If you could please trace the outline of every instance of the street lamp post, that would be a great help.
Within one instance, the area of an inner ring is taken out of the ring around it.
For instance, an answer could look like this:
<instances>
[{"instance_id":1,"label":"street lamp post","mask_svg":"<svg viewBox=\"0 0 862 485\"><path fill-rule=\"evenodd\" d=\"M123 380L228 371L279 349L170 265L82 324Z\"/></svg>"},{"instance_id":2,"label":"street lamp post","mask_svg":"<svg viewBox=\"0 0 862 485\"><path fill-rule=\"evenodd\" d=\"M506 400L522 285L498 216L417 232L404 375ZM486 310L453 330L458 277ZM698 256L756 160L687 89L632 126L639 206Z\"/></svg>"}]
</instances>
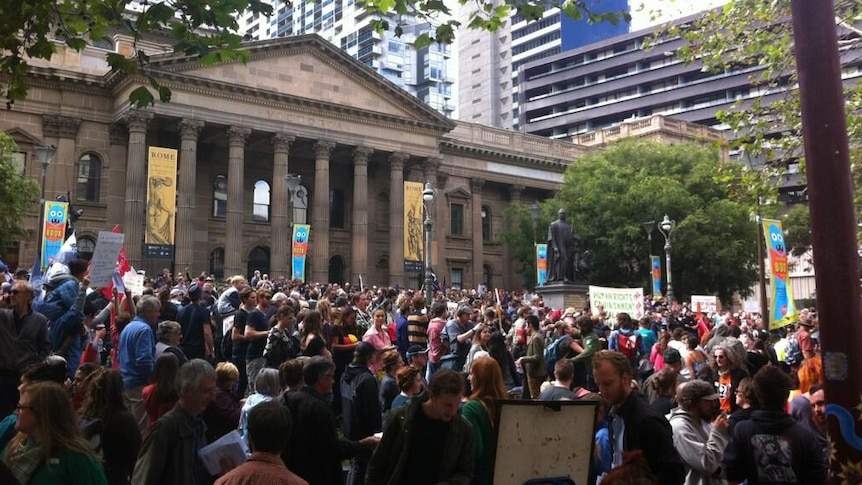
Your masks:
<instances>
[{"instance_id":1,"label":"street lamp post","mask_svg":"<svg viewBox=\"0 0 862 485\"><path fill-rule=\"evenodd\" d=\"M655 220L649 220L641 223L645 229L647 234L648 240L648 262L647 266L649 271L649 276L647 282L651 292L652 290L652 235L655 225Z\"/></svg>"},{"instance_id":2,"label":"street lamp post","mask_svg":"<svg viewBox=\"0 0 862 485\"><path fill-rule=\"evenodd\" d=\"M671 261L672 247L671 241L672 237L672 234L676 224L675 220L670 220L667 214L665 214L663 219L659 224L659 229L665 239L665 244L664 248L666 255L667 290L666 293L668 301L672 308L674 299L672 283Z\"/></svg>"},{"instance_id":3,"label":"street lamp post","mask_svg":"<svg viewBox=\"0 0 862 485\"><path fill-rule=\"evenodd\" d=\"M56 152L56 147L53 145L39 145L35 147L36 154L42 166L41 179L41 192L39 216L38 236L37 254L41 253L44 239L44 220L46 188L46 178L48 165L51 163ZM44 266L45 261L41 261L39 265ZM36 271L36 267L32 270Z\"/></svg>"},{"instance_id":4,"label":"street lamp post","mask_svg":"<svg viewBox=\"0 0 862 485\"><path fill-rule=\"evenodd\" d=\"M431 265L431 245L433 222L431 216L431 209L433 205L435 197L435 191L432 187L431 182L426 182L422 195L424 204L425 214L424 224L425 238L424 256L425 262L425 276L424 293L426 304L429 308L432 302L433 294L432 290L433 280Z\"/></svg>"},{"instance_id":5,"label":"street lamp post","mask_svg":"<svg viewBox=\"0 0 862 485\"><path fill-rule=\"evenodd\" d=\"M294 214L295 213L293 200L301 184L301 175L295 174L288 174L284 176L288 192L288 204L287 209L290 216L289 222L290 234L289 238L290 243L288 246L288 265L290 269L290 282L296 277L293 262L293 244L295 219Z\"/></svg>"}]
</instances>

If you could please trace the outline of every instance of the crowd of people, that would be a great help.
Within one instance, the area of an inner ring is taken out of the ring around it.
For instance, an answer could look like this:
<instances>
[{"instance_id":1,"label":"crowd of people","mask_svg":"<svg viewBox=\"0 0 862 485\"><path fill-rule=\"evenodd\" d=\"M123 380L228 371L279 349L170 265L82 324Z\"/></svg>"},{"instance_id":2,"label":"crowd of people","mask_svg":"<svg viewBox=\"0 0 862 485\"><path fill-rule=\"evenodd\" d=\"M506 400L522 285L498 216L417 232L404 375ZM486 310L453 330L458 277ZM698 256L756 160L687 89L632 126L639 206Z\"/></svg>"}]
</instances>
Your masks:
<instances>
[{"instance_id":1,"label":"crowd of people","mask_svg":"<svg viewBox=\"0 0 862 485\"><path fill-rule=\"evenodd\" d=\"M253 277L172 276L169 269L146 281L141 296L115 289L90 288L86 261L72 260L66 270L33 289L24 273L0 286L0 419L0 484L244 484L248 483L323 484L476 484L505 483L493 475L498 423L497 402L504 399L586 400L598 407L590 484L641 483L669 484L778 483L818 484L826 481L828 452L816 314L804 309L795 325L769 332L755 313L695 313L688 304L647 298L647 315L638 320L622 312L609 317L603 308L545 308L539 295L454 289L435 291L430 303L421 293L405 289L302 284L255 273ZM215 471L199 457L201 448L235 431L246 449L244 461L221 460Z\"/></svg>"}]
</instances>

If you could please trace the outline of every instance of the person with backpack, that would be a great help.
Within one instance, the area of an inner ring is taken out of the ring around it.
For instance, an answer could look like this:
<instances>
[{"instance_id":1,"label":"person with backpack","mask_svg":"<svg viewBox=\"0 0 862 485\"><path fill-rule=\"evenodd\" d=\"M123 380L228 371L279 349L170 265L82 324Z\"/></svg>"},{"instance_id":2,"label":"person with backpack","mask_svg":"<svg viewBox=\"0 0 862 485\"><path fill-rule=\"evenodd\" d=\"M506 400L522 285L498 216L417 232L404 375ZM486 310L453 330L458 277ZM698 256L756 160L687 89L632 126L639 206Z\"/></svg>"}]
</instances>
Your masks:
<instances>
[{"instance_id":1,"label":"person with backpack","mask_svg":"<svg viewBox=\"0 0 862 485\"><path fill-rule=\"evenodd\" d=\"M544 359L548 375L551 381L556 380L555 369L555 365L559 360L569 358L577 353L573 348L572 328L569 322L572 319L568 318L558 323L561 333L559 337L552 335L545 347L544 352Z\"/></svg>"},{"instance_id":2,"label":"person with backpack","mask_svg":"<svg viewBox=\"0 0 862 485\"><path fill-rule=\"evenodd\" d=\"M471 325L472 308L466 306L462 306L457 310L455 318L447 322L444 330L448 338L449 346L449 354L445 356L441 359L441 366L451 368L458 372L462 371L472 344L472 338L483 328L483 324L479 323Z\"/></svg>"},{"instance_id":3,"label":"person with backpack","mask_svg":"<svg viewBox=\"0 0 862 485\"><path fill-rule=\"evenodd\" d=\"M633 321L629 314L623 312L615 314L618 326L616 330L612 331L609 340L609 350L618 351L628 358L633 369L638 369L640 350L641 337L633 328Z\"/></svg>"}]
</instances>

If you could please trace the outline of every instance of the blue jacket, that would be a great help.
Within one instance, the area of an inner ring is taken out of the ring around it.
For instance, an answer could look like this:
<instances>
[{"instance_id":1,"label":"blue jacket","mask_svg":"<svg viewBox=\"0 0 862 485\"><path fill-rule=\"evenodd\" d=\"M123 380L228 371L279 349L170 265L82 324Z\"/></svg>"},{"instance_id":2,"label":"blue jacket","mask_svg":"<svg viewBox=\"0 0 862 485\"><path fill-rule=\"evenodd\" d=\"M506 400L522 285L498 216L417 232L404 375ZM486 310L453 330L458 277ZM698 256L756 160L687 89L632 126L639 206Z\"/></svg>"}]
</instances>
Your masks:
<instances>
[{"instance_id":1,"label":"blue jacket","mask_svg":"<svg viewBox=\"0 0 862 485\"><path fill-rule=\"evenodd\" d=\"M120 369L125 389L129 389L148 385L153 373L155 358L155 339L153 331L149 324L140 317L137 317L124 328L120 336L118 351L120 363Z\"/></svg>"},{"instance_id":2,"label":"blue jacket","mask_svg":"<svg viewBox=\"0 0 862 485\"><path fill-rule=\"evenodd\" d=\"M51 280L55 286L53 290L45 297L44 301L35 305L35 310L45 316L49 322L53 322L61 317L74 305L79 289L79 283L75 278L69 275L65 275Z\"/></svg>"}]
</instances>

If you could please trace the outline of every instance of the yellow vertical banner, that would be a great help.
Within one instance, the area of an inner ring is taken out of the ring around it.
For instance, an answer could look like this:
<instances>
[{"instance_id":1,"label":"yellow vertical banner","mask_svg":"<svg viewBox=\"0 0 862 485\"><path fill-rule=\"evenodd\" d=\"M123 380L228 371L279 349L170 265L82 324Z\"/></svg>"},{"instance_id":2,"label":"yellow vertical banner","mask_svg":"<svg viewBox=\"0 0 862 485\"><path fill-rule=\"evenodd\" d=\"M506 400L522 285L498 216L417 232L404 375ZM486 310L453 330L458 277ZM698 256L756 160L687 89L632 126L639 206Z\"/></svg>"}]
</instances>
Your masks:
<instances>
[{"instance_id":1,"label":"yellow vertical banner","mask_svg":"<svg viewBox=\"0 0 862 485\"><path fill-rule=\"evenodd\" d=\"M421 270L424 250L423 237L423 223L422 219L423 209L423 201L422 196L423 188L423 184L419 182L408 182L404 182L404 248L405 262L414 262L419 264L405 264L405 267L417 266Z\"/></svg>"},{"instance_id":2,"label":"yellow vertical banner","mask_svg":"<svg viewBox=\"0 0 862 485\"><path fill-rule=\"evenodd\" d=\"M177 163L178 151L174 149L150 146L148 151L147 201L146 206L147 213L145 237L145 256L155 259L172 259L175 230L176 196Z\"/></svg>"}]
</instances>

